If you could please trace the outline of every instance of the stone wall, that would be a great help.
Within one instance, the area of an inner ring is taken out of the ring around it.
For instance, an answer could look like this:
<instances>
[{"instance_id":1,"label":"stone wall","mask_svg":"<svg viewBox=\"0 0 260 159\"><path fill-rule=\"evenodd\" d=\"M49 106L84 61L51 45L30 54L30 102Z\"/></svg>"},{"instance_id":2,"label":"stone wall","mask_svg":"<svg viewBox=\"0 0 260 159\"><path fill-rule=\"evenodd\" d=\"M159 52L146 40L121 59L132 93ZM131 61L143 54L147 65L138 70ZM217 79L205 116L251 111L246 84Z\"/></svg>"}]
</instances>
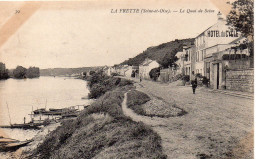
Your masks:
<instances>
[{"instance_id":1,"label":"stone wall","mask_svg":"<svg viewBox=\"0 0 260 159\"><path fill-rule=\"evenodd\" d=\"M226 73L226 89L228 90L232 90L248 92L254 92L254 69L241 69L239 70L228 70Z\"/></svg>"},{"instance_id":2,"label":"stone wall","mask_svg":"<svg viewBox=\"0 0 260 159\"><path fill-rule=\"evenodd\" d=\"M168 69L164 69L160 70L160 75L158 80L162 82L166 82L165 83L170 81L173 75L173 71L169 68Z\"/></svg>"}]
</instances>

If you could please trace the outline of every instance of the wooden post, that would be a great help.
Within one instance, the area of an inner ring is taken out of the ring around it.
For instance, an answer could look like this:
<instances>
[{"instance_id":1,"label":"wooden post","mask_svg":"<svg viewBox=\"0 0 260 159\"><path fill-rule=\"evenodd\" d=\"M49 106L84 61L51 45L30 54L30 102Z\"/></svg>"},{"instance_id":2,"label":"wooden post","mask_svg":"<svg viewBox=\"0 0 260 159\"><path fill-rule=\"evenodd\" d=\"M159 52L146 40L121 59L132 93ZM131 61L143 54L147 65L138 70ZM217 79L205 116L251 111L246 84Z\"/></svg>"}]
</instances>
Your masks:
<instances>
[{"instance_id":1,"label":"wooden post","mask_svg":"<svg viewBox=\"0 0 260 159\"><path fill-rule=\"evenodd\" d=\"M9 119L10 125L13 125L11 123L11 119L9 109L7 101L6 103L8 111Z\"/></svg>"}]
</instances>

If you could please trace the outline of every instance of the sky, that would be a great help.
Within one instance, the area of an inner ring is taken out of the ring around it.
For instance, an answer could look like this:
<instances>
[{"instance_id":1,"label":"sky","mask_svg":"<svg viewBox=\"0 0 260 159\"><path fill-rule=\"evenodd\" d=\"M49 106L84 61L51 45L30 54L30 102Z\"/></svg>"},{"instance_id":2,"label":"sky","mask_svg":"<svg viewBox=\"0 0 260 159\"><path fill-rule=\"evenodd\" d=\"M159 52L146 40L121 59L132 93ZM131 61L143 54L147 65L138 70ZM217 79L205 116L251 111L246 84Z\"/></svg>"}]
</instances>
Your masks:
<instances>
[{"instance_id":1,"label":"sky","mask_svg":"<svg viewBox=\"0 0 260 159\"><path fill-rule=\"evenodd\" d=\"M192 38L196 36L210 26L217 22L217 14L220 8L219 1L201 0L183 0L161 1L129 1L115 1L61 2L39 2L35 3L29 2L1 2L0 7L0 61L5 63L7 68L11 69L19 65L26 67L33 66L44 68L55 68L59 67L68 68L95 66L102 66L106 65L110 66L120 63L141 53L149 47L154 46L177 39ZM148 13L144 14L136 13L111 13L111 9L158 9L175 10L179 12L169 14L161 13ZM208 9L215 10L214 13L179 13L180 9L193 9ZM20 10L20 13L15 14L16 10Z\"/></svg>"}]
</instances>

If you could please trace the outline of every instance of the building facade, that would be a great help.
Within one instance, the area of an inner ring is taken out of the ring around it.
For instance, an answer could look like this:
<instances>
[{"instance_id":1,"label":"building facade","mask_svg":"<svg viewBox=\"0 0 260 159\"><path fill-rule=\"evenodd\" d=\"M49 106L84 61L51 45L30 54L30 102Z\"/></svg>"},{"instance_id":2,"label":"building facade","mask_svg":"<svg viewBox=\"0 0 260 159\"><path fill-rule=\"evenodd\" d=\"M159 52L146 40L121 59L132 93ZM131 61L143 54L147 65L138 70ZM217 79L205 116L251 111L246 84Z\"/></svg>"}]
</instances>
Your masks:
<instances>
[{"instance_id":1,"label":"building facade","mask_svg":"<svg viewBox=\"0 0 260 159\"><path fill-rule=\"evenodd\" d=\"M139 77L145 79L150 79L150 77L149 72L154 68L156 68L160 66L158 62L155 61L148 58L146 58L139 66Z\"/></svg>"},{"instance_id":2,"label":"building facade","mask_svg":"<svg viewBox=\"0 0 260 159\"><path fill-rule=\"evenodd\" d=\"M241 34L230 28L230 26L226 25L226 22L220 13L218 13L218 19L217 23L207 29L200 34L195 38L195 65L195 73L200 74L206 77L210 80L210 86L215 89L225 88L225 72L230 62L231 61L227 59L223 59L225 55L235 54L239 51L232 49L236 44L237 46L237 42L242 40ZM240 49L239 54L248 54L248 51L245 50L241 51Z\"/></svg>"},{"instance_id":3,"label":"building facade","mask_svg":"<svg viewBox=\"0 0 260 159\"><path fill-rule=\"evenodd\" d=\"M185 55L184 64L183 68L184 66L184 74L187 75L191 76L193 70L195 73L196 68L195 70L195 62L196 58L195 53L196 48L195 45L191 45L189 46L185 46L184 49Z\"/></svg>"}]
</instances>

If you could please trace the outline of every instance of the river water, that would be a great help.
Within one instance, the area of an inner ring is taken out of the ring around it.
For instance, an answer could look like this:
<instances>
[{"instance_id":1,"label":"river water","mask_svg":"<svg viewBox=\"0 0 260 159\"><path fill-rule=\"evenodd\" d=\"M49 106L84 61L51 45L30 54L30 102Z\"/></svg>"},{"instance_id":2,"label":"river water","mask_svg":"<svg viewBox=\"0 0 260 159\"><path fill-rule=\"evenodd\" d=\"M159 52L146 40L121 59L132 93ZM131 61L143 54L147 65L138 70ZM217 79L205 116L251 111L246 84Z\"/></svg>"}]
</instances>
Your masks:
<instances>
[{"instance_id":1,"label":"river water","mask_svg":"<svg viewBox=\"0 0 260 159\"><path fill-rule=\"evenodd\" d=\"M38 108L61 108L78 105L88 105L92 101L81 99L81 98L88 95L89 91L86 85L86 81L78 79L69 78L61 77L39 77L41 78L29 79L25 79L19 80L15 79L1 80L0 83L0 125L6 125L17 123L23 123L25 118L28 123L31 119L31 115L32 109L34 110ZM39 130L31 130L9 129L0 129L0 135L20 140L30 139L36 135Z\"/></svg>"}]
</instances>

